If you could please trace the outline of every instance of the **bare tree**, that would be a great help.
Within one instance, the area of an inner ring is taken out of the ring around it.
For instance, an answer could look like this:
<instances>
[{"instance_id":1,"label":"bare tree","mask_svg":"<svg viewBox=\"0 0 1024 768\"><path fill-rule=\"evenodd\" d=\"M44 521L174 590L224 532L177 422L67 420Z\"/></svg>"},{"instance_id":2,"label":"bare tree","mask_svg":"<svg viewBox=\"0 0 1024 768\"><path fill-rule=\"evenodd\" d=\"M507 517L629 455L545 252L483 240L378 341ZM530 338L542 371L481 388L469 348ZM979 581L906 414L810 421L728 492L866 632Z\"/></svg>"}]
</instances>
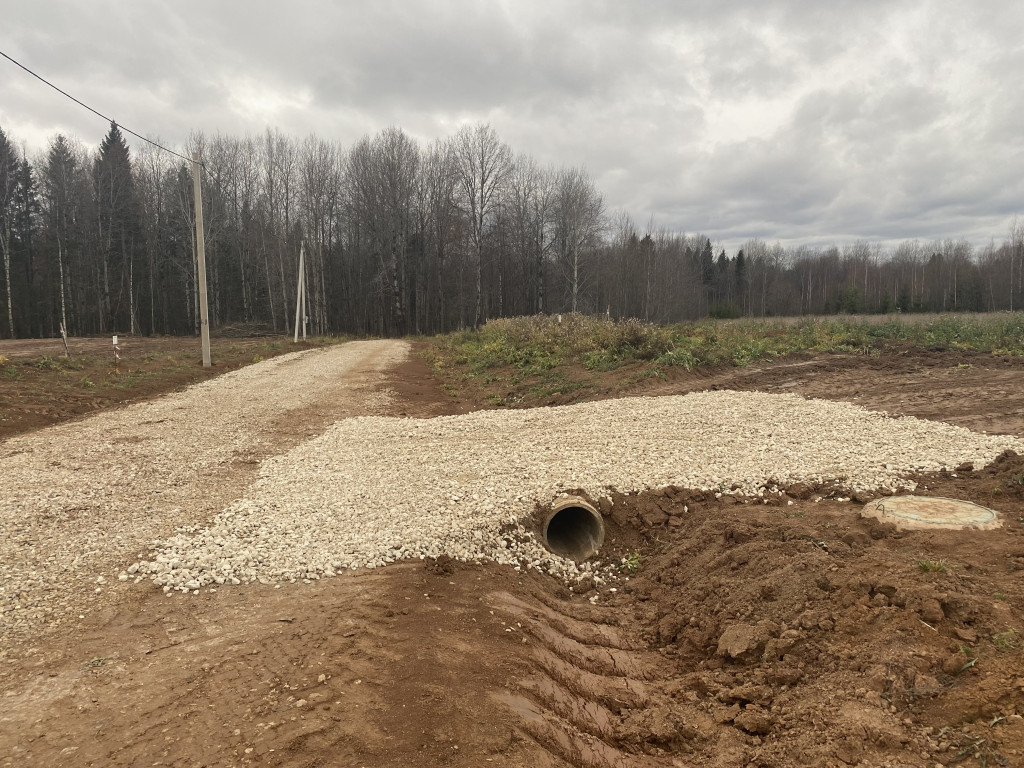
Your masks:
<instances>
[{"instance_id":1,"label":"bare tree","mask_svg":"<svg viewBox=\"0 0 1024 768\"><path fill-rule=\"evenodd\" d=\"M326 270L327 259L335 240L338 209L341 187L341 160L339 151L335 145L311 135L302 144L299 155L300 207L303 219L312 284L311 296L314 327L322 334L327 330L327 285Z\"/></svg>"},{"instance_id":2,"label":"bare tree","mask_svg":"<svg viewBox=\"0 0 1024 768\"><path fill-rule=\"evenodd\" d=\"M417 208L420 219L419 230L429 242L431 266L428 277L431 284L437 314L434 328L442 332L446 329L446 288L444 275L452 245L458 234L458 209L455 199L458 178L454 154L450 143L445 141L435 141L428 146L424 154L417 195Z\"/></svg>"},{"instance_id":3,"label":"bare tree","mask_svg":"<svg viewBox=\"0 0 1024 768\"><path fill-rule=\"evenodd\" d=\"M1015 264L1020 258L1020 265L1017 269L1019 284L1015 290L1021 291L1024 278L1024 221L1019 221L1016 215L1011 223L1008 243L1009 247L1009 311L1014 311L1014 272Z\"/></svg>"},{"instance_id":4,"label":"bare tree","mask_svg":"<svg viewBox=\"0 0 1024 768\"><path fill-rule=\"evenodd\" d=\"M484 242L486 226L495 213L503 189L512 167L512 153L508 146L500 141L494 129L489 124L479 123L473 126L464 126L453 138L453 148L457 164L459 184L459 204L470 220L476 272L474 326L482 325L484 318L482 295L482 275Z\"/></svg>"},{"instance_id":5,"label":"bare tree","mask_svg":"<svg viewBox=\"0 0 1024 768\"><path fill-rule=\"evenodd\" d=\"M10 275L12 248L12 238L16 216L16 192L17 174L19 161L13 147L4 132L0 128L0 255L3 259L8 330L11 337L14 338L13 300Z\"/></svg>"},{"instance_id":6,"label":"bare tree","mask_svg":"<svg viewBox=\"0 0 1024 768\"><path fill-rule=\"evenodd\" d=\"M263 135L261 160L263 167L262 206L264 213L264 241L268 235L276 253L282 308L289 305L289 261L288 238L294 204L297 170L297 150L293 141L276 130L269 130ZM282 311L286 333L290 331L289 312Z\"/></svg>"},{"instance_id":7,"label":"bare tree","mask_svg":"<svg viewBox=\"0 0 1024 768\"><path fill-rule=\"evenodd\" d=\"M513 169L509 176L505 204L511 234L513 252L520 260L525 270L532 270L533 296L533 312L542 313L545 309L546 262L553 243L551 232L554 182L555 174L549 169L540 168L531 156L521 155L516 158Z\"/></svg>"},{"instance_id":8,"label":"bare tree","mask_svg":"<svg viewBox=\"0 0 1024 768\"><path fill-rule=\"evenodd\" d=\"M583 256L588 249L596 246L604 226L604 201L588 174L583 170L575 168L565 168L558 172L555 181L553 210L554 224L554 236L558 257L566 274L570 298L570 306L573 313L578 311L582 277L581 268Z\"/></svg>"},{"instance_id":9,"label":"bare tree","mask_svg":"<svg viewBox=\"0 0 1024 768\"><path fill-rule=\"evenodd\" d=\"M393 127L385 130L372 140L366 136L354 146L349 156L349 184L354 214L368 233L370 247L379 266L378 284L391 309L391 322L398 333L403 334L407 331L407 289L408 249L414 222L413 203L420 163L419 148L402 130Z\"/></svg>"}]
</instances>

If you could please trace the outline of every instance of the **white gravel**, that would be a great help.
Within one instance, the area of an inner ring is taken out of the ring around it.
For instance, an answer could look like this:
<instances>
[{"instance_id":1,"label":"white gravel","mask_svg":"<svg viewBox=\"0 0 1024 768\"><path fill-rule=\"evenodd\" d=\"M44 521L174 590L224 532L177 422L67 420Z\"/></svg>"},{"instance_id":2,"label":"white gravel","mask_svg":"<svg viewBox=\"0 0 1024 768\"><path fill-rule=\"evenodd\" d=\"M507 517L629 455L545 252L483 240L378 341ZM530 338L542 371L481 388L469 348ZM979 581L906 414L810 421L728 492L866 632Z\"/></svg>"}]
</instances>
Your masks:
<instances>
[{"instance_id":1,"label":"white gravel","mask_svg":"<svg viewBox=\"0 0 1024 768\"><path fill-rule=\"evenodd\" d=\"M0 441L0 660L9 644L4 638L42 626L55 627L69 616L73 618L101 608L110 592L117 589L116 576L128 563L147 554L152 540L172 535L177 526L205 524L245 492L256 475L260 461L321 433L326 426L346 416L384 412L388 399L381 389L381 373L407 357L409 344L394 340L358 342L284 355L227 373L180 392Z\"/></svg>"},{"instance_id":2,"label":"white gravel","mask_svg":"<svg viewBox=\"0 0 1024 768\"><path fill-rule=\"evenodd\" d=\"M258 478L245 497L227 507L207 529L187 530L156 544L153 558L134 564L124 576L150 576L167 590L194 590L208 584L314 579L352 568L376 567L407 558L447 555L465 561L487 560L540 569L567 578L581 575L576 565L543 551L522 524L538 503L548 503L562 490L580 488L596 499L614 489L625 493L673 485L697 489L730 489L757 496L774 484L841 479L854 490L912 488L907 473L952 468L966 461L982 467L1007 448L1024 452L1024 442L1012 437L982 435L955 426L908 417L892 418L847 403L805 399L796 395L719 391L669 397L619 399L571 406L515 411L491 411L425 420L368 417L341 420L322 435L264 463Z\"/></svg>"}]
</instances>

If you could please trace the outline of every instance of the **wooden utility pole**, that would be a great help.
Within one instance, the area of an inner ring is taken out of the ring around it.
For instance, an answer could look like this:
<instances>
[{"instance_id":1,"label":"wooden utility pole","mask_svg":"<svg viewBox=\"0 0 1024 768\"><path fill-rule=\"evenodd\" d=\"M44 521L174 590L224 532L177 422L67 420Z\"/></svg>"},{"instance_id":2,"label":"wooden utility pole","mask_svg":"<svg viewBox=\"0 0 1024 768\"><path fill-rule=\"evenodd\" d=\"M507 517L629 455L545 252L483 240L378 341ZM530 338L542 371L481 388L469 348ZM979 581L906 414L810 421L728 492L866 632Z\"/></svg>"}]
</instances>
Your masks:
<instances>
[{"instance_id":1,"label":"wooden utility pole","mask_svg":"<svg viewBox=\"0 0 1024 768\"><path fill-rule=\"evenodd\" d=\"M306 313L305 309L306 303L304 260L304 240L300 245L300 255L298 272L297 289L296 316L293 343L297 343L299 334L300 323L304 341L306 338Z\"/></svg>"},{"instance_id":2,"label":"wooden utility pole","mask_svg":"<svg viewBox=\"0 0 1024 768\"><path fill-rule=\"evenodd\" d=\"M202 355L202 362L204 367L211 367L210 337L207 298L207 288L205 254L205 249L201 184L201 166L199 160L199 152L194 152L192 161L193 169L195 212L196 239L198 267L198 281L200 312Z\"/></svg>"}]
</instances>

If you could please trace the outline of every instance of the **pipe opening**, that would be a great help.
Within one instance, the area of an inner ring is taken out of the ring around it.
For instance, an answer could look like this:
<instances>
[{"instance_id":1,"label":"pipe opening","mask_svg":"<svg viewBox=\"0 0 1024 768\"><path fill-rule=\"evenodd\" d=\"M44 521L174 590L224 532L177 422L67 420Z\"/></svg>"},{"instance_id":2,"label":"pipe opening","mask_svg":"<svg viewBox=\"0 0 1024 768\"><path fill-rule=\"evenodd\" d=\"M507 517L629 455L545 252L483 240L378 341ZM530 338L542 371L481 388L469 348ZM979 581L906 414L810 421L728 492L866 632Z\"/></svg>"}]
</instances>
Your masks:
<instances>
[{"instance_id":1,"label":"pipe opening","mask_svg":"<svg viewBox=\"0 0 1024 768\"><path fill-rule=\"evenodd\" d=\"M543 527L542 537L544 545L553 553L580 563L598 552L604 541L604 525L600 514L588 503L580 499L563 499L554 505Z\"/></svg>"}]
</instances>

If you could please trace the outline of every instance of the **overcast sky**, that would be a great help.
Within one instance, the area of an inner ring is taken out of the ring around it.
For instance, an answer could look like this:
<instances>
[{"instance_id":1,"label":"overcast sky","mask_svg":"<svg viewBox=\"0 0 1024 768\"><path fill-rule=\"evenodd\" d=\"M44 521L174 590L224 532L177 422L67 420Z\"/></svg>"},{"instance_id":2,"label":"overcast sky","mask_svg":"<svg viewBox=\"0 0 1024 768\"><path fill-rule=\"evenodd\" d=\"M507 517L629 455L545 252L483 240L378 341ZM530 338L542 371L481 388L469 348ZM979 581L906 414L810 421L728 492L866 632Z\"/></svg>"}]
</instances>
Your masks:
<instances>
[{"instance_id":1,"label":"overcast sky","mask_svg":"<svg viewBox=\"0 0 1024 768\"><path fill-rule=\"evenodd\" d=\"M529 153L542 163L585 166L605 195L608 208L628 210L642 230L652 216L657 228L704 233L732 250L750 236L786 242L842 243L863 239L967 237L978 245L1003 238L1014 214L1024 214L1024 4L1015 0L936 2L889 0L759 0L621 0L478 2L467 0L294 0L290 2L37 0L7 3L0 17L0 49L121 124L179 148L192 130L241 136L274 127L299 138L311 132L348 143L394 124L424 142L453 133L464 122L489 121L514 151ZM34 153L59 131L96 147L109 126L0 58L0 128Z\"/></svg>"}]
</instances>

